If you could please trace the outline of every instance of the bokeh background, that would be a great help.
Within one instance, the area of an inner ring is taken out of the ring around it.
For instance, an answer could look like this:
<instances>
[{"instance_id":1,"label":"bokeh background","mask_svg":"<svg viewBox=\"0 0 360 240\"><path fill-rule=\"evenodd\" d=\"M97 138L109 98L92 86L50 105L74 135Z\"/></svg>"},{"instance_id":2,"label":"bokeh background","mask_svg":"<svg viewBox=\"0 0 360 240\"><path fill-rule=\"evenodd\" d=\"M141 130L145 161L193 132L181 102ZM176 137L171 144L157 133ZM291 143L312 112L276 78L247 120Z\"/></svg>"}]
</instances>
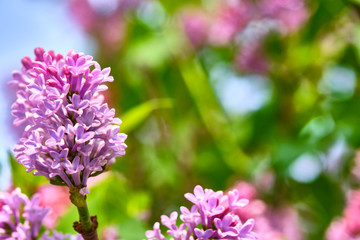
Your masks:
<instances>
[{"instance_id":1,"label":"bokeh background","mask_svg":"<svg viewBox=\"0 0 360 240\"><path fill-rule=\"evenodd\" d=\"M240 215L244 218L255 218L260 240L273 239L301 240L306 239L351 240L360 237L360 196L358 191L360 178L360 156L356 155L360 144L360 0L202 0L13 0L0 2L0 71L1 75L0 116L2 137L0 139L1 191L20 186L28 195L39 191L43 196L43 204L54 208L47 225L64 232L73 232L70 222L76 219L76 210L69 205L65 189L48 186L44 178L25 173L25 169L11 157L11 150L21 133L11 125L10 107L16 93L7 86L13 70L21 69L20 60L25 55L32 57L34 48L40 46L63 54L72 49L92 55L104 67L110 66L115 80L110 86L106 98L122 120L121 131L127 134L127 154L116 162L107 174L94 179L88 199L91 213L98 215L102 235L118 234L125 240L145 239L144 233L163 214L167 214L183 205L189 206L183 195L199 184L206 188L225 191L236 188L252 202Z\"/></svg>"}]
</instances>

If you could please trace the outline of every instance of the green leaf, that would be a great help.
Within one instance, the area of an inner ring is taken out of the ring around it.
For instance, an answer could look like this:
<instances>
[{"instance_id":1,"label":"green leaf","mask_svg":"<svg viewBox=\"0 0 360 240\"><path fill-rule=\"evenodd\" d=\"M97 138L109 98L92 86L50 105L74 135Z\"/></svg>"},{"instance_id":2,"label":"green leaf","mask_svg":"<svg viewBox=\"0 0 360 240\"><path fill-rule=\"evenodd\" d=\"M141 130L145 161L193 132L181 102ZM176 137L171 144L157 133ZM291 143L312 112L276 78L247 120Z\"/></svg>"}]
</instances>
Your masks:
<instances>
[{"instance_id":1,"label":"green leaf","mask_svg":"<svg viewBox=\"0 0 360 240\"><path fill-rule=\"evenodd\" d=\"M147 230L141 222L142 221L140 221L136 219L129 219L119 224L120 234L121 239L126 240L135 240L144 239L145 237L145 231Z\"/></svg>"},{"instance_id":2,"label":"green leaf","mask_svg":"<svg viewBox=\"0 0 360 240\"><path fill-rule=\"evenodd\" d=\"M58 179L61 181L53 180L55 179L50 179L50 184L58 186L67 186L63 181L62 183L61 179ZM56 177L58 177L57 175Z\"/></svg>"},{"instance_id":3,"label":"green leaf","mask_svg":"<svg viewBox=\"0 0 360 240\"><path fill-rule=\"evenodd\" d=\"M35 176L31 173L27 173L25 168L22 164L18 163L11 153L9 153L9 160L11 168L12 180L13 186L21 188L22 192L30 196L35 193L38 186L42 184L47 182L46 178L42 176Z\"/></svg>"},{"instance_id":4,"label":"green leaf","mask_svg":"<svg viewBox=\"0 0 360 240\"><path fill-rule=\"evenodd\" d=\"M178 47L182 38L179 34L179 32L171 28L164 29L164 31L160 34L152 35L147 38L137 42L133 44L129 48L125 56L125 60L138 66L143 66L151 68L158 68L165 65L168 60L171 56L175 54L175 51L179 51Z\"/></svg>"},{"instance_id":5,"label":"green leaf","mask_svg":"<svg viewBox=\"0 0 360 240\"><path fill-rule=\"evenodd\" d=\"M122 119L123 124L121 126L121 131L127 133L131 132L133 130L140 125L143 121L147 119L153 111L158 109L165 108L172 108L173 102L172 104L172 99L168 98L163 98L159 99L153 99L139 105L131 109L123 115L121 119Z\"/></svg>"},{"instance_id":6,"label":"green leaf","mask_svg":"<svg viewBox=\"0 0 360 240\"><path fill-rule=\"evenodd\" d=\"M312 119L311 119L301 131L300 135L305 136L309 136L311 140L315 140L320 139L326 136L331 133L334 129L335 128L335 124L334 120L331 115L322 115L324 116L319 116Z\"/></svg>"},{"instance_id":7,"label":"green leaf","mask_svg":"<svg viewBox=\"0 0 360 240\"><path fill-rule=\"evenodd\" d=\"M79 219L78 213L76 207L73 205L71 205L67 210L67 212L59 218L58 223L56 227L56 230L64 233L76 234L76 233L72 226L73 226L73 222L78 221ZM92 214L91 211L90 214Z\"/></svg>"},{"instance_id":8,"label":"green leaf","mask_svg":"<svg viewBox=\"0 0 360 240\"><path fill-rule=\"evenodd\" d=\"M360 0L349 0L347 1L355 4L360 5Z\"/></svg>"}]
</instances>

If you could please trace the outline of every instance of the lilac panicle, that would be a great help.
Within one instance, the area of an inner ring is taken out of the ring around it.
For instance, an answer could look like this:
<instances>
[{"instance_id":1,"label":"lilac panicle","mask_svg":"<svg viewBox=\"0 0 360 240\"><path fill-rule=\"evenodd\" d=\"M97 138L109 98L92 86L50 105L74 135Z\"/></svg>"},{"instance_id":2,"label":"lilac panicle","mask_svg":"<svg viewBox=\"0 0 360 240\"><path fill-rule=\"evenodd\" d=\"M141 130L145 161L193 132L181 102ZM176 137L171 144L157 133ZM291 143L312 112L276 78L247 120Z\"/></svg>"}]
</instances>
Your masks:
<instances>
[{"instance_id":1,"label":"lilac panicle","mask_svg":"<svg viewBox=\"0 0 360 240\"><path fill-rule=\"evenodd\" d=\"M0 239L17 240L27 240L31 239L50 240L66 240L64 239L82 240L81 236L64 235L54 232L52 236L50 236L48 231L39 238L40 229L43 227L43 221L50 210L49 208L44 208L39 205L39 195L35 194L30 200L26 195L21 193L21 189L17 188L10 193L6 192L0 192L0 202L2 205L0 209Z\"/></svg>"},{"instance_id":2,"label":"lilac panicle","mask_svg":"<svg viewBox=\"0 0 360 240\"><path fill-rule=\"evenodd\" d=\"M149 230L145 233L148 239L155 239L162 240L166 240L164 236L161 234L160 227L160 223L158 222L156 222L153 227L153 230Z\"/></svg>"},{"instance_id":3,"label":"lilac panicle","mask_svg":"<svg viewBox=\"0 0 360 240\"><path fill-rule=\"evenodd\" d=\"M180 208L181 212L180 219L183 223L177 226L178 212L172 212L169 217L165 215L161 215L161 223L168 228L167 235L172 236L171 239L178 240L190 240L201 239L205 240L212 239L225 239L248 240L253 240L257 238L255 233L252 230L254 224L254 220L250 219L243 223L233 210L241 208L248 204L248 200L240 198L239 192L236 190L231 191L226 195L221 191L215 192L209 189L204 189L200 186L196 186L193 193L186 193L185 196L188 200L194 204L191 208L191 210L185 207ZM160 223L156 222L152 230L145 232L147 239L153 239L166 240L165 236L161 234L160 227Z\"/></svg>"},{"instance_id":4,"label":"lilac panicle","mask_svg":"<svg viewBox=\"0 0 360 240\"><path fill-rule=\"evenodd\" d=\"M103 83L113 81L109 68L101 69L100 65L89 56L71 51L64 56L55 53L51 50L46 52L41 48L35 48L35 61L26 56L22 60L23 67L21 72L14 72L12 84L17 87L17 100L12 106L12 113L15 118L14 126L24 125L25 129L21 139L14 149L17 161L25 166L28 172L35 170L33 174L45 176L54 184L60 184L82 188L87 187L87 179L102 172L108 164L114 162L115 157L124 156L126 146L124 142L127 136L119 131L120 119L115 118L115 109L109 109L107 104L103 102L103 96L100 92L108 89ZM83 189L84 193L89 191Z\"/></svg>"}]
</instances>

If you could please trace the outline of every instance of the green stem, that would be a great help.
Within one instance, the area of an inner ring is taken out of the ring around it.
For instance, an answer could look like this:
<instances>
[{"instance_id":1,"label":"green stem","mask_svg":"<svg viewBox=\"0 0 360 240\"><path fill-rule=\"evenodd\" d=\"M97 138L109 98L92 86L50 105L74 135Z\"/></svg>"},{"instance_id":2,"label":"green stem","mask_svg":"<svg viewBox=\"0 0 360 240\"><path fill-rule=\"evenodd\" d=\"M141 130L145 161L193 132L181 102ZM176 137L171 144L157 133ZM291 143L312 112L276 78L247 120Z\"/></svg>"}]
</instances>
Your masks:
<instances>
[{"instance_id":1,"label":"green stem","mask_svg":"<svg viewBox=\"0 0 360 240\"><path fill-rule=\"evenodd\" d=\"M76 187L71 187L70 190L70 199L71 201L77 208L79 216L79 222L74 222L73 226L76 231L82 235L85 240L98 240L97 231L97 225L98 225L96 217L90 217L89 211L88 208L86 201L86 196L80 194L80 189Z\"/></svg>"},{"instance_id":2,"label":"green stem","mask_svg":"<svg viewBox=\"0 0 360 240\"><path fill-rule=\"evenodd\" d=\"M77 207L78 213L79 213L80 223L81 223L84 230L87 231L88 231L92 229L92 223L90 218L89 211L86 202L85 203L86 205L83 207Z\"/></svg>"}]
</instances>

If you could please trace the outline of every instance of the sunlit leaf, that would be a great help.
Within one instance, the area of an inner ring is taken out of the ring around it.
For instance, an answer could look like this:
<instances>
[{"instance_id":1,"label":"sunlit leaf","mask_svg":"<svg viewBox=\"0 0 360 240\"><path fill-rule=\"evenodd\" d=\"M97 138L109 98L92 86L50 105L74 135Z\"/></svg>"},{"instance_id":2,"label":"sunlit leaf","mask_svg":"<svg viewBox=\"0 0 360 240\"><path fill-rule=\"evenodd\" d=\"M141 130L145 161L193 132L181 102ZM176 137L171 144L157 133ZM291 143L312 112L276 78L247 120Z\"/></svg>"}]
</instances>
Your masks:
<instances>
[{"instance_id":1,"label":"sunlit leaf","mask_svg":"<svg viewBox=\"0 0 360 240\"><path fill-rule=\"evenodd\" d=\"M151 100L134 107L124 114L121 118L123 123L121 126L121 131L127 133L131 132L133 130L137 127L145 120L149 117L154 110L165 108L171 108L173 104L171 99L169 98L164 98L162 99L153 99Z\"/></svg>"}]
</instances>

